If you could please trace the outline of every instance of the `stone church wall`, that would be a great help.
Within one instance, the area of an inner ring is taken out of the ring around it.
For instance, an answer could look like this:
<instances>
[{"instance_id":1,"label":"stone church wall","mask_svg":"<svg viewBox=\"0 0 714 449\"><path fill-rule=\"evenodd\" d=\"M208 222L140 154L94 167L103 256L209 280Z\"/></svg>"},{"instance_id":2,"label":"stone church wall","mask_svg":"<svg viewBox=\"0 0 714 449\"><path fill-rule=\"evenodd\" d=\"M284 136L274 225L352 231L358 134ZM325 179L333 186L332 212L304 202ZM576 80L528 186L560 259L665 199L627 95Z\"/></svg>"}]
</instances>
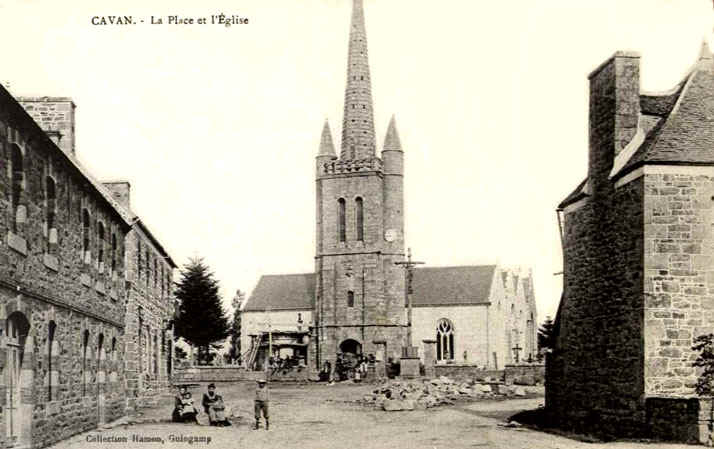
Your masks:
<instances>
[{"instance_id":1,"label":"stone church wall","mask_svg":"<svg viewBox=\"0 0 714 449\"><path fill-rule=\"evenodd\" d=\"M413 307L413 340L417 346L422 346L418 344L423 340L436 338L437 322L444 317L453 323L454 333L454 362L473 364L484 367L488 364L491 349L489 345L488 331L489 327L487 313L488 305L475 305L473 306L418 307ZM423 351L420 351L420 355L423 361Z\"/></svg>"}]
</instances>

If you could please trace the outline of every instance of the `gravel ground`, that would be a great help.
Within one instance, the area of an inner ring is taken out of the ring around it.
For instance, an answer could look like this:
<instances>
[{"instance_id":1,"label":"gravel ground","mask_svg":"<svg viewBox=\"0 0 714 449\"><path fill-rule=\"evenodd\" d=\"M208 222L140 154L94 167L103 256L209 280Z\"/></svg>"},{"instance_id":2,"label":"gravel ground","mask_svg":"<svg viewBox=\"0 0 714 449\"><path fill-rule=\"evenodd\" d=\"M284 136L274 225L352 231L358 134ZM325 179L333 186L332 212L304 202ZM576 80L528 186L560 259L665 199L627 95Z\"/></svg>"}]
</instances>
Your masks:
<instances>
[{"instance_id":1,"label":"gravel ground","mask_svg":"<svg viewBox=\"0 0 714 449\"><path fill-rule=\"evenodd\" d=\"M173 406L173 398L163 398L157 407L145 409L139 418L147 422L80 434L52 447L59 449L73 448L89 444L96 448L153 447L192 448L206 446L217 448L328 448L409 448L450 449L473 448L589 448L652 448L663 449L688 448L693 446L665 444L608 443L604 444L585 443L546 433L520 428L499 427L504 418L523 410L534 409L544 402L542 398L460 403L420 411L386 412L358 404L354 401L373 389L371 385L343 384L329 386L322 384L297 385L271 384L271 430L251 430L253 423L252 399L255 385L251 383L229 384L218 384L218 392L223 395L227 404L238 411L232 427L221 428L168 422ZM193 392L194 400L199 403L205 387ZM97 442L98 437L117 440L125 438L127 442ZM160 440L155 442L136 441L137 438Z\"/></svg>"}]
</instances>

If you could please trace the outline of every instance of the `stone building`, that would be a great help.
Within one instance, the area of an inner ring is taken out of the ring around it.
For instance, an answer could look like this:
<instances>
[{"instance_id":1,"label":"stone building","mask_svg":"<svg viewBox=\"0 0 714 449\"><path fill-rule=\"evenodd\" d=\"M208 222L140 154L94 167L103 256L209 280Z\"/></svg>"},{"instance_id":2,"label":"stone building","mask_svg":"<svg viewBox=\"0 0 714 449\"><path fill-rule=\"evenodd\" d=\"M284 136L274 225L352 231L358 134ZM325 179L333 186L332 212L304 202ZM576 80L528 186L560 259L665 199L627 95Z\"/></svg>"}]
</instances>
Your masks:
<instances>
[{"instance_id":1,"label":"stone building","mask_svg":"<svg viewBox=\"0 0 714 449\"><path fill-rule=\"evenodd\" d=\"M640 92L638 54L618 52L590 74L590 125L588 176L557 208L563 215L564 291L555 322L555 349L547 358L546 405L556 423L564 427L603 435L657 437L686 441L706 438L706 426L700 428L700 403L693 390L698 375L691 363L698 356L691 349L695 337L712 331L714 323L714 270L712 225L714 218L714 77L711 53L704 45L700 59L682 81L668 92L656 94Z\"/></svg>"},{"instance_id":2,"label":"stone building","mask_svg":"<svg viewBox=\"0 0 714 449\"><path fill-rule=\"evenodd\" d=\"M130 226L129 219L106 192L74 158L74 104L67 98L25 98L18 102L4 88L0 87L0 174L0 305L0 409L0 447L41 447L122 416L125 411L124 367L121 361L126 353L122 337L124 325L124 237Z\"/></svg>"},{"instance_id":3,"label":"stone building","mask_svg":"<svg viewBox=\"0 0 714 449\"><path fill-rule=\"evenodd\" d=\"M319 368L328 360L334 368L336 353L374 354L385 361L389 356L399 360L406 343L407 318L405 290L405 270L394 263L404 261L404 156L394 117L390 120L380 158L376 154L376 142L366 33L362 0L354 0L349 34L348 67L339 158L336 154L328 122L324 123L316 164L316 252L314 273L262 277L243 309L243 349L249 349L250 337L271 328L286 331L309 326L311 331L307 357L312 368ZM437 358L445 362L466 362L489 367L500 366L512 359L509 348L518 346L519 358L535 351L536 314L531 277L508 274L494 266L418 268L414 276L413 345L421 346L421 338L443 337L437 345Z\"/></svg>"},{"instance_id":4,"label":"stone building","mask_svg":"<svg viewBox=\"0 0 714 449\"><path fill-rule=\"evenodd\" d=\"M160 242L141 219L132 212L130 198L130 184L124 180L117 182L105 182L104 185L131 218L132 227L125 239L126 290L125 349L126 354L124 359L127 382L128 406L133 407L137 405L136 400L148 399L166 391L169 386L170 376L172 368L174 300L172 293L173 289L173 270L177 267Z\"/></svg>"},{"instance_id":5,"label":"stone building","mask_svg":"<svg viewBox=\"0 0 714 449\"><path fill-rule=\"evenodd\" d=\"M505 365L519 361L536 358L537 352L537 315L531 273L490 265L478 266L416 268L413 276L412 319L413 341L417 344L425 340L436 340L436 363L470 364L495 369L503 369ZM242 347L249 349L255 337L268 330L285 333L306 331L314 318L316 274L263 275L242 311ZM350 311L360 316L366 308L361 302L354 304ZM275 349L275 356L293 355L289 348Z\"/></svg>"}]
</instances>

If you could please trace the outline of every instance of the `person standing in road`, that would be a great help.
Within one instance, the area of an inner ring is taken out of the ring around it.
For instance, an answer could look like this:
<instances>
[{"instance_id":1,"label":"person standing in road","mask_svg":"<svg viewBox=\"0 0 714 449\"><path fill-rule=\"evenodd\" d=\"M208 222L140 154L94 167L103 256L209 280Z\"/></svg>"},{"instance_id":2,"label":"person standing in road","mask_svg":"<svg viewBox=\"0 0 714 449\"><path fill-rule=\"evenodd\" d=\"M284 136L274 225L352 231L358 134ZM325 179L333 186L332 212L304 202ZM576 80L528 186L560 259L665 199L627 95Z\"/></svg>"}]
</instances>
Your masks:
<instances>
[{"instance_id":1,"label":"person standing in road","mask_svg":"<svg viewBox=\"0 0 714 449\"><path fill-rule=\"evenodd\" d=\"M265 429L269 431L269 391L266 380L263 378L257 379L257 385L254 404L255 418L255 430L259 429L260 425L260 420L261 412L265 420Z\"/></svg>"}]
</instances>

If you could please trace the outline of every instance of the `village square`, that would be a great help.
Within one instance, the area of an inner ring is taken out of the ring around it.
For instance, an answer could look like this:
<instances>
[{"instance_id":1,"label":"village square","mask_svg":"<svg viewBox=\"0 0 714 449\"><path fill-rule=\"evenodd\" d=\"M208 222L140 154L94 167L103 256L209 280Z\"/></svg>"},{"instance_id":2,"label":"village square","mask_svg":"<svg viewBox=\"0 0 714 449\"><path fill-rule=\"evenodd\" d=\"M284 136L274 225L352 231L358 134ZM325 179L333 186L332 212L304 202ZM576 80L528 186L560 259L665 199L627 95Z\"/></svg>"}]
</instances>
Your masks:
<instances>
[{"instance_id":1,"label":"village square","mask_svg":"<svg viewBox=\"0 0 714 449\"><path fill-rule=\"evenodd\" d=\"M121 72L128 85L151 81L167 87L160 97L122 95L121 82L100 80L90 93L76 97L60 82L46 93L42 70L0 86L0 448L180 446L333 448L674 447L714 444L714 59L710 50L713 4L702 0L690 9L707 14L690 55L688 69L675 73L667 88L654 91L643 87L653 71L640 52L614 47L606 57L581 56L586 71L566 74L587 89L581 102L582 129L569 130L580 139L575 177L547 158L519 153L540 151L519 134L497 135L490 143L518 148L504 160L449 134L462 119L443 109L418 126L414 104L427 112L444 107L447 96L465 112L482 98L464 94L465 85L485 88L435 63L424 63L419 83L407 80L405 56L389 54L398 45L408 54L430 46L410 43L383 23L401 19L371 0L345 0L331 8L318 1L310 9L309 19L328 28L305 26L305 34L328 32L343 36L338 45L321 35L303 56L316 58L313 70L258 70L253 82L268 78L274 87L264 90L209 81L201 63L188 68L198 89L219 89L223 112L213 111L209 94L199 108L179 71ZM124 36L128 45L171 46L156 30L165 22L188 28L230 22L234 33L261 33L260 8L254 3L244 11L214 11L202 21L190 11L178 14L87 15L83 20L105 34L85 41L88 54ZM130 148L119 138L130 119L112 111L126 99L136 113L161 103L168 116L137 120ZM294 86L304 76L318 90L339 76L340 90L315 100L326 111L318 122L302 110L312 97ZM524 174L535 170L560 197L543 204ZM101 148L87 148L85 122L110 121L113 131L100 131ZM187 40L186 52L221 59L224 50ZM268 119L314 122L310 130L271 129ZM84 162L84 151L100 153L126 175ZM448 131L428 145L413 136L431 135L430 121ZM530 111L527 96L524 89L505 102ZM389 91L378 86L384 73L401 72ZM225 137L222 125L235 130L243 119L245 139ZM467 66L471 74L496 68L480 60ZM134 57L161 64L171 57L136 53ZM512 76L538 77L539 64ZM52 37L76 51L62 31ZM496 127L492 112L478 130ZM395 95L402 84L420 95ZM548 219L536 221L534 210L547 209ZM477 164L482 181L463 168ZM252 65L272 57L256 51ZM295 62L286 49L273 57ZM675 15L662 6L661 20ZM550 270L550 251L559 265ZM51 95L57 86L69 96Z\"/></svg>"}]
</instances>

